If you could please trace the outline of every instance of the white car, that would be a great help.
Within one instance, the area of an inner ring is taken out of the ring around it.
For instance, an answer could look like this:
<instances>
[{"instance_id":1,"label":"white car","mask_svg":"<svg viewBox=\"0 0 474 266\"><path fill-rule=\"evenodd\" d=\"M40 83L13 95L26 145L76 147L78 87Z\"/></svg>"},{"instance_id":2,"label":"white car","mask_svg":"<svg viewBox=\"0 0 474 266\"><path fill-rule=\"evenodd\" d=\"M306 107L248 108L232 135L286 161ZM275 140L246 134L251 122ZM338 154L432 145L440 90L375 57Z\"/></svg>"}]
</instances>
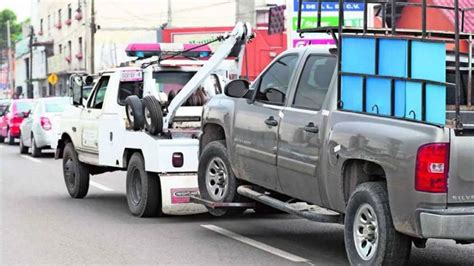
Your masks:
<instances>
[{"instance_id":1,"label":"white car","mask_svg":"<svg viewBox=\"0 0 474 266\"><path fill-rule=\"evenodd\" d=\"M53 97L49 98L43 98L37 99L29 113L25 113L25 118L20 127L20 153L24 154L28 153L30 147L33 158L41 155L42 149L55 149L60 135L60 118L66 106L71 104L71 98L67 97Z\"/></svg>"}]
</instances>

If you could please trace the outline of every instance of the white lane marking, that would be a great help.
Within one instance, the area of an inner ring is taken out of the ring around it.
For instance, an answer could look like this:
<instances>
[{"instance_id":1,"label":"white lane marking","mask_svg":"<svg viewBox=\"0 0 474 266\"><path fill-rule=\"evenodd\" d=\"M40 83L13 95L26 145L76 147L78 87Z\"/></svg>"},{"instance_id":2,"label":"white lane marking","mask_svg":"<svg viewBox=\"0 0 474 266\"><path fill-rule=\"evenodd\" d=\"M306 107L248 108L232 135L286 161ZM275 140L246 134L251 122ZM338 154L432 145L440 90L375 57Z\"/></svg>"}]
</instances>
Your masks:
<instances>
[{"instance_id":1,"label":"white lane marking","mask_svg":"<svg viewBox=\"0 0 474 266\"><path fill-rule=\"evenodd\" d=\"M90 181L90 185L95 187L101 190L109 192L111 191L115 191L113 189L98 183L93 181Z\"/></svg>"},{"instance_id":2,"label":"white lane marking","mask_svg":"<svg viewBox=\"0 0 474 266\"><path fill-rule=\"evenodd\" d=\"M226 236L259 249L270 253L293 262L309 262L309 260L287 252L279 249L257 241L237 234L235 233L214 225L202 225L200 226L215 232Z\"/></svg>"},{"instance_id":3,"label":"white lane marking","mask_svg":"<svg viewBox=\"0 0 474 266\"><path fill-rule=\"evenodd\" d=\"M21 157L22 157L29 160L34 162L37 163L41 163L41 160L25 155L21 155Z\"/></svg>"}]
</instances>

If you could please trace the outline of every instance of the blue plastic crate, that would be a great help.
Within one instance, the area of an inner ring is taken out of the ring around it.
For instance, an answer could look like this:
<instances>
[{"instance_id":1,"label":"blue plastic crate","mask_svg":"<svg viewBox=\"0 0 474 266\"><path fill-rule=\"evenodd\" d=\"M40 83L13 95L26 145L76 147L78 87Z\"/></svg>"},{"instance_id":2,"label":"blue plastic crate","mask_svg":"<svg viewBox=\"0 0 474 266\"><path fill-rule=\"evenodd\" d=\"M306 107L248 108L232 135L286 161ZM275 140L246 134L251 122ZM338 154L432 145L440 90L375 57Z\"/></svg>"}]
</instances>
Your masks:
<instances>
[{"instance_id":1,"label":"blue plastic crate","mask_svg":"<svg viewBox=\"0 0 474 266\"><path fill-rule=\"evenodd\" d=\"M391 115L391 79L375 78L367 78L366 85L366 112L384 115Z\"/></svg>"},{"instance_id":2,"label":"blue plastic crate","mask_svg":"<svg viewBox=\"0 0 474 266\"><path fill-rule=\"evenodd\" d=\"M379 75L385 75L399 77L408 77L408 69L407 65L408 59L408 40L388 39L379 39Z\"/></svg>"},{"instance_id":3,"label":"blue plastic crate","mask_svg":"<svg viewBox=\"0 0 474 266\"><path fill-rule=\"evenodd\" d=\"M363 84L363 78L354 76L343 76L342 78L341 95L341 99L343 103L343 110L357 111L362 112L362 104L363 90L362 92Z\"/></svg>"},{"instance_id":4,"label":"blue plastic crate","mask_svg":"<svg viewBox=\"0 0 474 266\"><path fill-rule=\"evenodd\" d=\"M343 72L348 72L364 74L375 74L375 50L376 40L373 38L343 37L342 42L342 59L341 63Z\"/></svg>"},{"instance_id":5,"label":"blue plastic crate","mask_svg":"<svg viewBox=\"0 0 474 266\"><path fill-rule=\"evenodd\" d=\"M411 64L412 72L412 78L429 80L434 81L442 82L446 82L446 51L445 44L440 42L416 41L412 41L412 60Z\"/></svg>"}]
</instances>

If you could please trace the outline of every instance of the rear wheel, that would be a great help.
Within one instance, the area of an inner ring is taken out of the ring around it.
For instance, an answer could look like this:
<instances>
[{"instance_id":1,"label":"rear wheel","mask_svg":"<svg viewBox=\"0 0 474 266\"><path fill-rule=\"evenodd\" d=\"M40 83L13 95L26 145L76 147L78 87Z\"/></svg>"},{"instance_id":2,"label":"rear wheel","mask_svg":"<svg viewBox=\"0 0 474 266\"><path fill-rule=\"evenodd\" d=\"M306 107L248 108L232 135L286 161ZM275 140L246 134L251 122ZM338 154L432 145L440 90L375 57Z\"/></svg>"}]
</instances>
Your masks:
<instances>
[{"instance_id":1,"label":"rear wheel","mask_svg":"<svg viewBox=\"0 0 474 266\"><path fill-rule=\"evenodd\" d=\"M25 146L24 145L23 139L21 134L20 132L19 141L19 146L20 154L27 154L28 152L28 148L29 147Z\"/></svg>"},{"instance_id":2,"label":"rear wheel","mask_svg":"<svg viewBox=\"0 0 474 266\"><path fill-rule=\"evenodd\" d=\"M146 172L144 165L144 161L143 156L139 153L134 153L131 157L128 163L126 184L127 198L127 202L131 213L136 216L143 217L148 217L159 216L161 213L161 190L159 176L154 173Z\"/></svg>"},{"instance_id":3,"label":"rear wheel","mask_svg":"<svg viewBox=\"0 0 474 266\"><path fill-rule=\"evenodd\" d=\"M237 192L237 188L240 184L232 170L226 146L224 141L214 141L206 145L200 157L198 171L198 179L200 195L204 199L216 202L239 202L243 200ZM220 216L236 214L243 212L246 209L227 209L223 208L217 209L208 208L209 213L215 216Z\"/></svg>"},{"instance_id":4,"label":"rear wheel","mask_svg":"<svg viewBox=\"0 0 474 266\"><path fill-rule=\"evenodd\" d=\"M40 157L42 154L41 148L37 147L36 141L35 140L34 135L31 135L31 147L32 151L31 153L32 157Z\"/></svg>"},{"instance_id":5,"label":"rear wheel","mask_svg":"<svg viewBox=\"0 0 474 266\"><path fill-rule=\"evenodd\" d=\"M350 197L345 216L345 243L347 255L351 265L404 265L407 263L411 249L411 242L410 238L397 232L394 227L388 202L388 195L384 183L378 182L370 182L359 185Z\"/></svg>"},{"instance_id":6,"label":"rear wheel","mask_svg":"<svg viewBox=\"0 0 474 266\"><path fill-rule=\"evenodd\" d=\"M82 198L86 196L88 192L89 184L89 172L87 168L84 164L79 161L77 154L72 143L68 142L64 148L63 161L63 173L66 186L69 193L71 197L76 198Z\"/></svg>"},{"instance_id":7,"label":"rear wheel","mask_svg":"<svg viewBox=\"0 0 474 266\"><path fill-rule=\"evenodd\" d=\"M11 136L11 133L9 129L8 128L7 134L8 144L10 145L14 145L15 140L14 137Z\"/></svg>"}]
</instances>

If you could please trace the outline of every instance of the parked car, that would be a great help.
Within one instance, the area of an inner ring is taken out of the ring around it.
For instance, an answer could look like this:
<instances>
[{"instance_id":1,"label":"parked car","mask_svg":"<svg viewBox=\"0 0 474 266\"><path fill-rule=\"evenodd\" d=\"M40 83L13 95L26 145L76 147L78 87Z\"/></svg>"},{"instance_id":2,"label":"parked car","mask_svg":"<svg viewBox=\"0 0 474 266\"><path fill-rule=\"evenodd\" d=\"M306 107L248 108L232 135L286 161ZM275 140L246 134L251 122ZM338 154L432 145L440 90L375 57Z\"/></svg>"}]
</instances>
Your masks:
<instances>
[{"instance_id":1,"label":"parked car","mask_svg":"<svg viewBox=\"0 0 474 266\"><path fill-rule=\"evenodd\" d=\"M20 126L24 118L25 114L29 112L33 102L32 99L15 99L17 100L12 100L10 105L4 110L3 114L0 118L0 143L7 139L9 144L12 145L14 144L14 140L19 137L20 130Z\"/></svg>"},{"instance_id":2,"label":"parked car","mask_svg":"<svg viewBox=\"0 0 474 266\"><path fill-rule=\"evenodd\" d=\"M24 154L28 153L29 148L31 148L31 153L33 157L37 157L41 155L42 149L55 149L60 131L59 120L67 104L71 104L71 98L67 97L53 97L51 98L42 98L37 100L30 112L25 115L25 118L20 127L20 134L19 138L20 142L20 153Z\"/></svg>"}]
</instances>

